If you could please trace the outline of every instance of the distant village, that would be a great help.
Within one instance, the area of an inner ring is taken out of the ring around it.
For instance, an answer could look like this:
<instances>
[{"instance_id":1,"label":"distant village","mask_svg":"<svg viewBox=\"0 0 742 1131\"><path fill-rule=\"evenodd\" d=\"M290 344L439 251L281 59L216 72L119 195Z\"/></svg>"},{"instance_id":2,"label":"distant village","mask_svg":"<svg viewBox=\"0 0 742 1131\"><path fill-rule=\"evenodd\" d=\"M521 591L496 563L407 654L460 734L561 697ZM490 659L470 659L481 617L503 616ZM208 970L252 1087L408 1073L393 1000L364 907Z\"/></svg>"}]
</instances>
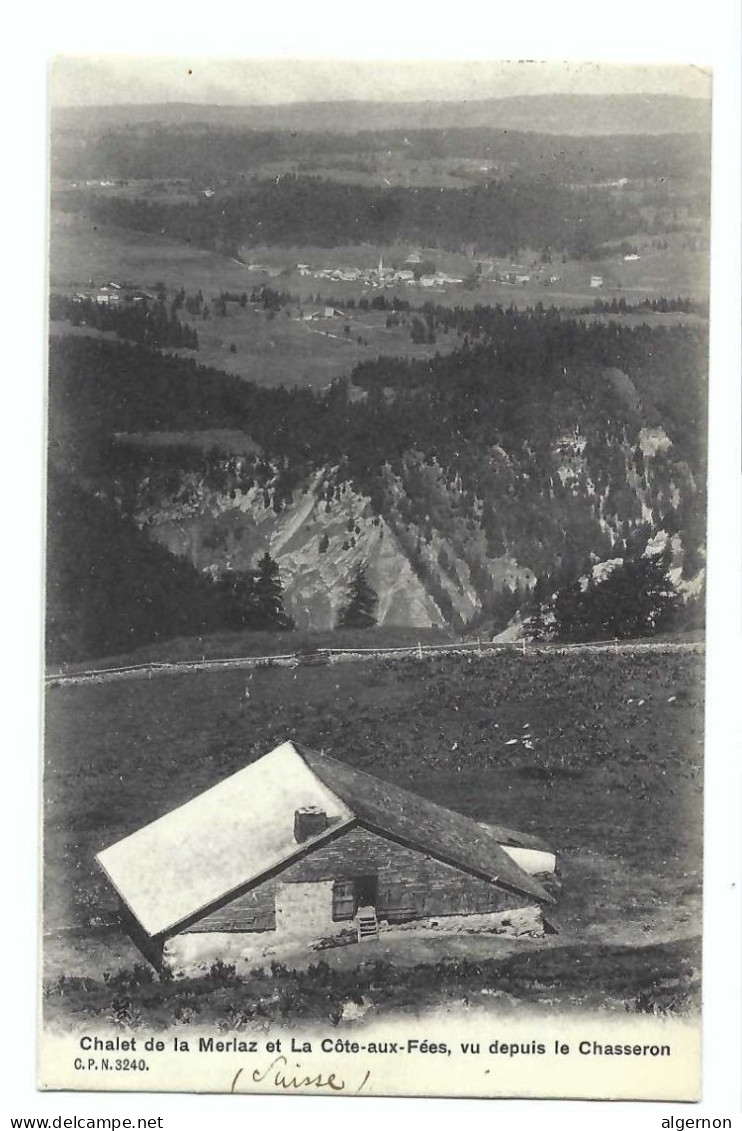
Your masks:
<instances>
[{"instance_id":1,"label":"distant village","mask_svg":"<svg viewBox=\"0 0 742 1131\"><path fill-rule=\"evenodd\" d=\"M424 290L444 290L449 286L459 286L480 281L486 281L515 285L524 285L534 280L553 284L560 281L560 275L546 275L536 264L530 269L513 263L507 270L500 269L492 259L477 260L474 272L467 277L451 274L436 268L435 264L428 261L419 252L412 252L405 260L401 267L385 266L382 257L374 267L332 266L318 267L308 263L297 263L295 269L300 277L337 282L359 283L372 289L403 285ZM249 263L248 270L262 273L274 278L284 274L286 269L257 263Z\"/></svg>"},{"instance_id":2,"label":"distant village","mask_svg":"<svg viewBox=\"0 0 742 1131\"><path fill-rule=\"evenodd\" d=\"M254 262L247 263L248 271L263 274L270 278L276 278L296 272L300 277L346 283L358 283L370 289L377 289L405 286L418 289L443 291L450 286L476 286L483 282L514 286L526 286L533 284L552 286L562 282L562 275L552 273L551 264L536 260L529 264L503 264L493 259L476 259L471 272L466 276L448 273L439 269L419 252L412 252L404 261L402 267L385 265L382 257L376 266L369 267L341 265L321 266L300 262L291 268ZM604 277L594 273L585 280L593 290L604 286ZM642 257L636 252L630 252L621 256L624 262L636 262Z\"/></svg>"},{"instance_id":3,"label":"distant village","mask_svg":"<svg viewBox=\"0 0 742 1131\"><path fill-rule=\"evenodd\" d=\"M506 264L485 258L474 261L472 271L466 276L452 274L437 268L434 262L413 250L400 266L385 265L381 256L376 266L318 266L304 262L280 265L251 262L244 264L248 272L273 280L297 274L301 278L338 283L354 283L375 291L402 286L429 292L445 292L448 287L466 287L474 289L481 283L526 287L530 284L541 286L555 286L563 280L561 275L552 273L550 264L535 260L529 264ZM116 306L122 303L146 306L161 296L129 284L110 281L97 287L90 280L90 289L75 293L72 300L80 303L92 301L101 306ZM602 289L606 281L601 274L585 276L585 283L592 289ZM636 251L621 255L624 262L638 261L641 257Z\"/></svg>"}]
</instances>

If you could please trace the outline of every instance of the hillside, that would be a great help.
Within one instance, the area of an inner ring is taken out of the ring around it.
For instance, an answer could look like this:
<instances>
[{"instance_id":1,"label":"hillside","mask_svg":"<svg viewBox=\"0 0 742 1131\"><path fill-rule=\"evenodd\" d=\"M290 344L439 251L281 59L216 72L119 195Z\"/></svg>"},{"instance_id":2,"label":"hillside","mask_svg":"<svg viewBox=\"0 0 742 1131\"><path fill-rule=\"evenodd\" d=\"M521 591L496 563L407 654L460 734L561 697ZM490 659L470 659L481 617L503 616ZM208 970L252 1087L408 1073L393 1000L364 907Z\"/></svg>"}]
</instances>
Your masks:
<instances>
[{"instance_id":1,"label":"hillside","mask_svg":"<svg viewBox=\"0 0 742 1131\"><path fill-rule=\"evenodd\" d=\"M170 126L186 123L198 123L213 127L236 126L258 130L356 132L360 130L490 128L582 135L599 134L653 134L710 131L710 100L667 95L585 95L551 94L450 102L444 101L395 102L373 101L312 102L257 106L226 106L177 103L83 107L57 107L53 113L57 128L91 126L119 127L145 123L159 123Z\"/></svg>"},{"instance_id":2,"label":"hillside","mask_svg":"<svg viewBox=\"0 0 742 1131\"><path fill-rule=\"evenodd\" d=\"M202 481L192 479L193 499L185 508L166 497L136 515L153 539L175 554L189 558L198 569L214 576L226 570L246 570L266 549L279 564L285 591L285 606L299 628L324 629L334 627L354 567L362 562L367 568L367 579L380 596L377 623L425 628L441 626L445 620L385 519L373 512L370 500L343 482L340 495L328 508L324 498L325 480L322 470L301 485L293 503L286 503L277 514L272 506L265 506L263 489L256 486L231 498L229 492L204 490Z\"/></svg>"},{"instance_id":3,"label":"hillside","mask_svg":"<svg viewBox=\"0 0 742 1131\"><path fill-rule=\"evenodd\" d=\"M149 193L156 187L143 182L150 180L172 180L171 192L181 198L197 183L213 184L216 179L258 176L283 162L283 171L333 170L342 180L383 167L387 173L402 172L416 183L441 171L441 163L461 179L483 172L493 175L557 174L562 180L575 183L602 183L624 179L646 183L653 177L702 183L708 176L710 133L702 131L689 134L678 129L668 133L593 133L586 137L471 124L452 127L374 129L366 122L356 132L273 130L256 129L226 120L220 125L209 125L196 118L170 123L155 121L132 127L93 121L86 124L71 122L53 136L51 155L52 177L57 181L96 178L124 180L117 188Z\"/></svg>"},{"instance_id":4,"label":"hillside","mask_svg":"<svg viewBox=\"0 0 742 1131\"><path fill-rule=\"evenodd\" d=\"M165 636L242 626L244 614L232 600L267 550L278 566L287 610L300 628L331 628L356 567L363 564L379 597L378 618L383 625L500 632L517 611L527 614L536 582L539 593L574 582L601 562L641 556L649 545L666 546L675 584L696 594L703 580L705 454L700 427L704 417L705 329L700 325L633 329L561 318L555 312L429 309L436 328L445 321L461 343L451 353L420 361L380 357L359 367L319 396L306 389L267 389L144 347L78 336L52 340L50 464L146 545L158 544L172 561L190 562L199 600L183 591L151 631ZM61 575L85 578L84 554L60 538ZM98 656L153 638L95 640ZM201 609L198 626L183 625L179 605ZM133 573L136 555L123 556L122 570ZM214 592L219 580L227 582L229 601Z\"/></svg>"}]
</instances>

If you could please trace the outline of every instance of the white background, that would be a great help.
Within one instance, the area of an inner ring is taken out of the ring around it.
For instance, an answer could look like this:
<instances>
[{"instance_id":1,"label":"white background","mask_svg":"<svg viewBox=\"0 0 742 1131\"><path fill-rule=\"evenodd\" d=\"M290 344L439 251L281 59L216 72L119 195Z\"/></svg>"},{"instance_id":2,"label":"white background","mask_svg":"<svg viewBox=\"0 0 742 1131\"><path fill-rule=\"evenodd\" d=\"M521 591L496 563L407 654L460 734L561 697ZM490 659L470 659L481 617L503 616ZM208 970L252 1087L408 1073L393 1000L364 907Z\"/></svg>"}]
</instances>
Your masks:
<instances>
[{"instance_id":1,"label":"white background","mask_svg":"<svg viewBox=\"0 0 742 1131\"><path fill-rule=\"evenodd\" d=\"M712 0L691 5L680 0L530 0L526 3L466 0L438 6L431 0L294 3L174 3L131 0L66 3L54 8L16 2L4 18L3 98L2 255L3 264L1 473L3 637L1 651L3 701L4 873L1 1031L7 1043L1 1115L164 1115L166 1128L243 1127L260 1120L307 1126L316 1120L331 1128L352 1121L357 1131L389 1121L414 1120L447 1127L459 1120L518 1128L547 1121L556 1128L657 1127L666 1116L737 1116L741 1108L740 989L740 730L742 609L740 603L740 23L738 0ZM709 658L706 805L704 1024L704 1099L699 1107L627 1104L356 1099L350 1108L341 1100L212 1097L42 1094L35 1091L37 855L42 550L43 546L44 292L46 249L46 72L49 57L60 52L343 58L494 58L696 63L713 66L715 74L712 270L712 356L710 470Z\"/></svg>"}]
</instances>

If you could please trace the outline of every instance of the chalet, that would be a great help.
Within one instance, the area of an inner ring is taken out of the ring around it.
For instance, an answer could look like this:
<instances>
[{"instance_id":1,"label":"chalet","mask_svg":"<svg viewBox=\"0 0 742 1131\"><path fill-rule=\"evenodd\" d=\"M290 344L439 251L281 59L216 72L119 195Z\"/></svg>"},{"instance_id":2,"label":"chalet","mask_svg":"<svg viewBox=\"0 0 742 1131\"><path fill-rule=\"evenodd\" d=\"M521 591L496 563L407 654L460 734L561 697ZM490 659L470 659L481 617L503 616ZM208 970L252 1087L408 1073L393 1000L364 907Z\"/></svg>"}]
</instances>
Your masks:
<instances>
[{"instance_id":1,"label":"chalet","mask_svg":"<svg viewBox=\"0 0 742 1131\"><path fill-rule=\"evenodd\" d=\"M330 318L337 318L344 317L344 312L336 308L329 306L320 309L308 310L302 311L301 320L306 322L319 321Z\"/></svg>"},{"instance_id":2,"label":"chalet","mask_svg":"<svg viewBox=\"0 0 742 1131\"><path fill-rule=\"evenodd\" d=\"M95 297L95 302L99 305L117 305L122 300L123 290L122 286L114 282L108 282L99 288Z\"/></svg>"},{"instance_id":3,"label":"chalet","mask_svg":"<svg viewBox=\"0 0 742 1131\"><path fill-rule=\"evenodd\" d=\"M554 901L546 886L556 871L556 854L536 837L477 822L330 757L288 741L196 797L102 851L96 859L120 898L123 920L140 949L156 967L180 971L196 970L219 960L243 964L296 947L304 948L377 939L380 932L451 921L477 923L477 929L494 930L522 912L543 929L541 907Z\"/></svg>"}]
</instances>

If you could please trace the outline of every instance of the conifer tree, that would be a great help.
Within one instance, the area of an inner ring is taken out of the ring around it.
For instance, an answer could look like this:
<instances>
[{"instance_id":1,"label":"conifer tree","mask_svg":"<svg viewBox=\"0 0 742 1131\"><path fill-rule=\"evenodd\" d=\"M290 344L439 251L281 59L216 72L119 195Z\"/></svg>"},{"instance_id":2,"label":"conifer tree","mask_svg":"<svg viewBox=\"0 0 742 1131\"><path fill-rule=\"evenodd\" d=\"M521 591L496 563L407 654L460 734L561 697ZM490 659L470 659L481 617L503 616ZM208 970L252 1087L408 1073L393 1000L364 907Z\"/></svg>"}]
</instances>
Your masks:
<instances>
[{"instance_id":1,"label":"conifer tree","mask_svg":"<svg viewBox=\"0 0 742 1131\"><path fill-rule=\"evenodd\" d=\"M378 595L366 579L366 566L361 563L356 568L350 582L347 601L340 611L337 624L341 628L368 628L376 624L376 612L378 601Z\"/></svg>"},{"instance_id":2,"label":"conifer tree","mask_svg":"<svg viewBox=\"0 0 742 1131\"><path fill-rule=\"evenodd\" d=\"M555 619L555 637L559 640L580 641L648 636L669 627L681 603L681 599L669 575L670 554L666 551L660 554L627 559L600 582L590 579L584 589L577 580L556 593L552 608Z\"/></svg>"},{"instance_id":3,"label":"conifer tree","mask_svg":"<svg viewBox=\"0 0 742 1131\"><path fill-rule=\"evenodd\" d=\"M257 615L265 626L280 629L290 629L294 627L293 619L285 612L283 601L283 586L280 579L279 567L266 550L257 565L257 570L254 589Z\"/></svg>"}]
</instances>

